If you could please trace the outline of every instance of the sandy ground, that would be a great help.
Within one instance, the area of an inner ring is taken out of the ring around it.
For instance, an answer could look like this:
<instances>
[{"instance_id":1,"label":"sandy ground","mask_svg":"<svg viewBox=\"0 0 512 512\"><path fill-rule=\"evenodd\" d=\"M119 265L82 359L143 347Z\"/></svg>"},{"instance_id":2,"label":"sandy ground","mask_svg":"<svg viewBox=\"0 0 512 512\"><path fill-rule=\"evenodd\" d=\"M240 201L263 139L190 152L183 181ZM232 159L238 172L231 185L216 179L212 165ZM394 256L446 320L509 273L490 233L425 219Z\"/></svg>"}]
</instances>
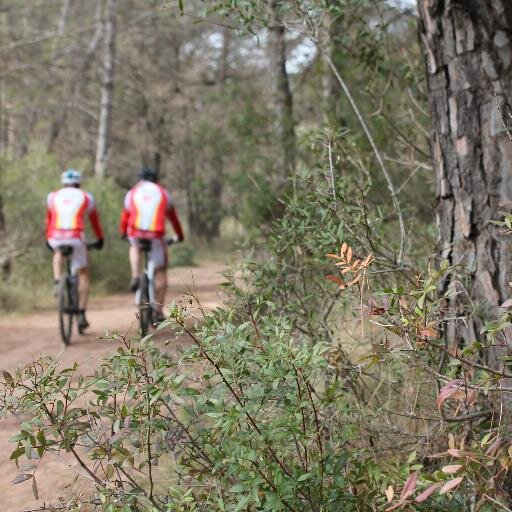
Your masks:
<instances>
[{"instance_id":1,"label":"sandy ground","mask_svg":"<svg viewBox=\"0 0 512 512\"><path fill-rule=\"evenodd\" d=\"M8 440L17 430L17 421L13 418L0 421L0 508L1 512L18 512L33 510L55 501L72 478L68 469L56 459L43 459L37 473L37 482L40 500L36 501L33 495L30 481L16 485L11 483L18 473L17 466L8 458L14 447ZM50 311L17 318L0 318L0 369L11 371L18 366L36 359L41 355L56 355L61 352L56 313ZM81 363L81 372L86 375L95 367L100 359L112 351L112 345L97 338L105 334L105 329L123 331L128 329L135 319L132 295L126 294L91 300L88 316L91 327L85 336L74 335L71 346L60 356L64 364ZM173 269L170 273L168 300L180 297L189 287L195 290L204 307L212 308L220 303L218 286L222 279L222 264L210 263L198 267Z\"/></svg>"}]
</instances>

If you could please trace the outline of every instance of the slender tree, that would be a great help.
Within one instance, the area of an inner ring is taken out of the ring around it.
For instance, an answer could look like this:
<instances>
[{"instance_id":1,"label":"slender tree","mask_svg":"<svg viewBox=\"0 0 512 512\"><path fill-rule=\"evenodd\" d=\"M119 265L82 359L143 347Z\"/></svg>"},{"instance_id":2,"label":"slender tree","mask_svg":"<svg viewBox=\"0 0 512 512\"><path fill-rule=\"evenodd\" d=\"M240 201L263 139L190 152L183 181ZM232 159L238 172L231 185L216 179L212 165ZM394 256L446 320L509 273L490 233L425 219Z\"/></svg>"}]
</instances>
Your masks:
<instances>
[{"instance_id":1,"label":"slender tree","mask_svg":"<svg viewBox=\"0 0 512 512\"><path fill-rule=\"evenodd\" d=\"M104 27L104 49L103 72L100 115L99 122L97 146L95 165L95 174L100 177L104 177L106 172L106 168L109 155L112 115L112 108L114 81L115 46L116 34L115 11L116 0L105 0Z\"/></svg>"},{"instance_id":2,"label":"slender tree","mask_svg":"<svg viewBox=\"0 0 512 512\"><path fill-rule=\"evenodd\" d=\"M505 116L506 105L512 104L512 3L507 0L473 0L445 1L419 0L419 31L427 69L429 99L433 125L431 152L437 179L437 210L442 258L452 265L461 266L469 273L457 280L453 277L446 281L445 288L453 292L449 301L452 311L451 317L465 319L449 321L447 333L452 343L472 342L480 336L481 318L495 315L502 301L511 295L511 242L504 239L490 221L497 218L500 203L512 200L512 146L500 117L500 109ZM475 306L477 314L470 316L463 305L470 303Z\"/></svg>"},{"instance_id":3,"label":"slender tree","mask_svg":"<svg viewBox=\"0 0 512 512\"><path fill-rule=\"evenodd\" d=\"M282 149L281 168L281 178L285 178L295 167L296 153L296 140L293 107L293 99L291 91L289 78L286 67L287 53L285 34L285 27L281 18L279 0L272 0L270 3L269 50L271 69L273 80L275 104L277 112Z\"/></svg>"}]
</instances>

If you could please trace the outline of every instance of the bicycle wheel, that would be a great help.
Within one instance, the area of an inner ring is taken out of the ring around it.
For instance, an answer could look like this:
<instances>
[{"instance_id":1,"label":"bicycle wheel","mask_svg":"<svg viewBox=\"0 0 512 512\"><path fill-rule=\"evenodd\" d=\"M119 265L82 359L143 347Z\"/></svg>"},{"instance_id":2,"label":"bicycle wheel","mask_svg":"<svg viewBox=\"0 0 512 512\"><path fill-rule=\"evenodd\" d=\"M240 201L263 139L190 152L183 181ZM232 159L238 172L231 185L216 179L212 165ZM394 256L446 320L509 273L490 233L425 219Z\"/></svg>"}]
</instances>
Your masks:
<instances>
[{"instance_id":1,"label":"bicycle wheel","mask_svg":"<svg viewBox=\"0 0 512 512\"><path fill-rule=\"evenodd\" d=\"M65 346L69 345L72 333L73 313L73 307L74 309L71 285L68 275L61 278L59 285L58 303L59 317L59 324L61 337Z\"/></svg>"},{"instance_id":2,"label":"bicycle wheel","mask_svg":"<svg viewBox=\"0 0 512 512\"><path fill-rule=\"evenodd\" d=\"M150 303L149 285L149 281L148 277L146 273L144 273L141 280L139 314L140 327L141 335L144 336L148 333L150 326L152 322L152 307Z\"/></svg>"}]
</instances>

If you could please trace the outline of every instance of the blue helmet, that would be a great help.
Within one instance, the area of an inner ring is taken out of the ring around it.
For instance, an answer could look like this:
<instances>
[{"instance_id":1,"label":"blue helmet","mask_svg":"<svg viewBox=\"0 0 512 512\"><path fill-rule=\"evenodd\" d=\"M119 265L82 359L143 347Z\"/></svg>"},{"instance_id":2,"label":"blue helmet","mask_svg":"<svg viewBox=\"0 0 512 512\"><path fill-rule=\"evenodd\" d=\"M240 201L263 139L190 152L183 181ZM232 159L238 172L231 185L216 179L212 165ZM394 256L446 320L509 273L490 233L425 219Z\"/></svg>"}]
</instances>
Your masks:
<instances>
[{"instance_id":1,"label":"blue helmet","mask_svg":"<svg viewBox=\"0 0 512 512\"><path fill-rule=\"evenodd\" d=\"M69 169L62 173L61 177L61 181L63 185L80 185L82 181L82 175L80 171L73 169Z\"/></svg>"}]
</instances>

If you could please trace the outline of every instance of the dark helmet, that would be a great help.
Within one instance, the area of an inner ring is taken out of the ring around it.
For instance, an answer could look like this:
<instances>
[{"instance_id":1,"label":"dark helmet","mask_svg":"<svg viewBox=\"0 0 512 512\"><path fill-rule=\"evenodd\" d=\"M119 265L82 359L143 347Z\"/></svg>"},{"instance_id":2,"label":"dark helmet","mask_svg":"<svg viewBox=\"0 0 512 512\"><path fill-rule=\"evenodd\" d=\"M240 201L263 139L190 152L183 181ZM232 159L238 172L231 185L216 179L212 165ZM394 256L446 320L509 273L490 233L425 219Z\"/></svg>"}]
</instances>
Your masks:
<instances>
[{"instance_id":1,"label":"dark helmet","mask_svg":"<svg viewBox=\"0 0 512 512\"><path fill-rule=\"evenodd\" d=\"M157 170L147 167L143 167L139 172L139 179L153 182L157 182L159 179L159 173Z\"/></svg>"}]
</instances>

